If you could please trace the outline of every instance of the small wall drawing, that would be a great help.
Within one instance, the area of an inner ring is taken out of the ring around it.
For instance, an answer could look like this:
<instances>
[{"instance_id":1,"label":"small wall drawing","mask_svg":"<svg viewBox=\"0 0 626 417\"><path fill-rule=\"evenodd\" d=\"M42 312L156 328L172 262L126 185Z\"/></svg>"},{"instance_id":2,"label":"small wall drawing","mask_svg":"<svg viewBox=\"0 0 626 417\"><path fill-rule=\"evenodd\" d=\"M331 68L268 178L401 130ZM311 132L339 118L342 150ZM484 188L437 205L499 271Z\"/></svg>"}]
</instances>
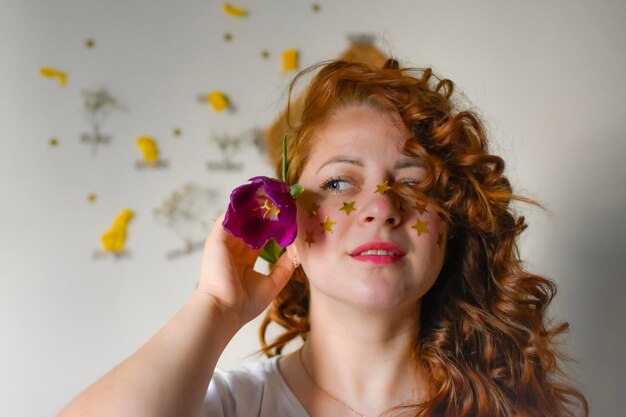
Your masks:
<instances>
[{"instance_id":1,"label":"small wall drawing","mask_svg":"<svg viewBox=\"0 0 626 417\"><path fill-rule=\"evenodd\" d=\"M84 104L84 112L91 129L91 133L83 133L80 140L84 143L93 145L93 153L95 154L99 145L110 143L112 139L110 135L103 134L101 130L102 126L112 111L117 110L124 110L123 106L103 88L98 90L86 90L82 91L82 95Z\"/></svg>"},{"instance_id":2,"label":"small wall drawing","mask_svg":"<svg viewBox=\"0 0 626 417\"><path fill-rule=\"evenodd\" d=\"M229 171L237 171L241 170L243 166L241 162L237 162L233 161L233 157L241 152L242 147L248 145L254 145L261 153L265 153L265 143L262 137L261 131L257 129L250 129L236 136L227 134L213 134L211 138L211 142L215 143L220 151L222 157L221 161L208 161L207 166L208 170Z\"/></svg>"},{"instance_id":3,"label":"small wall drawing","mask_svg":"<svg viewBox=\"0 0 626 417\"><path fill-rule=\"evenodd\" d=\"M217 217L221 211L219 204L219 194L216 189L204 188L188 183L183 185L180 189L173 192L164 200L161 206L153 210L157 222L168 227L179 237L183 244L182 248L172 249L166 253L167 258L172 259L187 255L203 248L204 242L213 223L213 219Z\"/></svg>"}]
</instances>

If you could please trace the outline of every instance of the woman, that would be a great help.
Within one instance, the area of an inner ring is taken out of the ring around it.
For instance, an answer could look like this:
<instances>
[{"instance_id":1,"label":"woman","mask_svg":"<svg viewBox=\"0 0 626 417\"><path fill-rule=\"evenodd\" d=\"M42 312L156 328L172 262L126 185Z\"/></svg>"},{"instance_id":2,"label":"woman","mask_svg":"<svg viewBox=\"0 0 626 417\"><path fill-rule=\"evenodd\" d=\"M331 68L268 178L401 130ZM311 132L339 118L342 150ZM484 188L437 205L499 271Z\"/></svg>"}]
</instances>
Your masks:
<instances>
[{"instance_id":1,"label":"woman","mask_svg":"<svg viewBox=\"0 0 626 417\"><path fill-rule=\"evenodd\" d=\"M545 311L556 289L550 280L525 272L517 254L516 239L525 227L524 219L513 214L509 202L526 199L513 195L500 158L489 154L483 128L474 113L457 110L451 99L453 83L433 77L431 71L402 69L391 59L382 69L338 61L325 64L310 83L304 108L289 136L287 183L299 183L306 191L298 197L298 236L267 277L251 270L258 253L223 230L220 218L207 241L198 290L180 313L145 346L76 399L61 415L169 416L173 415L242 416L373 416L384 415L441 416L572 416L577 405L586 416L588 407L582 394L563 380L554 339L567 325L546 326ZM233 373L214 370L218 357L232 336L247 322L259 314L274 300L262 329L262 342L270 360L246 365ZM271 344L265 343L265 327L274 320L287 331ZM301 349L280 356L285 344L299 336L305 340Z\"/></svg>"}]
</instances>

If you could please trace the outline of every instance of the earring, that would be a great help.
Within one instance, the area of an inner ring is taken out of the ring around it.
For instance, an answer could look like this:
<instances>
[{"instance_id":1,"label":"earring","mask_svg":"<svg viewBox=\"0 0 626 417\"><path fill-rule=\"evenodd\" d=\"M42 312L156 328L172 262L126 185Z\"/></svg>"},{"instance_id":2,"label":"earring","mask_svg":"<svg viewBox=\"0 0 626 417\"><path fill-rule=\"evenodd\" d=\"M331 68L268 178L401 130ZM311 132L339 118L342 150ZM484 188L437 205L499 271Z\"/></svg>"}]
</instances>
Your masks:
<instances>
[{"instance_id":1,"label":"earring","mask_svg":"<svg viewBox=\"0 0 626 417\"><path fill-rule=\"evenodd\" d=\"M297 257L295 256L294 255L293 260L294 269L296 269L300 266L299 265L297 261Z\"/></svg>"}]
</instances>

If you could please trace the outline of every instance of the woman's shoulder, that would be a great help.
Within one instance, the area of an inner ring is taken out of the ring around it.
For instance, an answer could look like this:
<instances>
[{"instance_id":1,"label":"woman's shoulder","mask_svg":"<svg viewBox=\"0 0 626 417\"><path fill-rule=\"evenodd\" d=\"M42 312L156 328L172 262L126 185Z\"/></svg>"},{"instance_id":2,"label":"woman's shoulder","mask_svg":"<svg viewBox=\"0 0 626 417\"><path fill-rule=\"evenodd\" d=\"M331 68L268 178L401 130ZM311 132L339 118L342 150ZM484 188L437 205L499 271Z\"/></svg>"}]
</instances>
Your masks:
<instances>
[{"instance_id":1,"label":"woman's shoulder","mask_svg":"<svg viewBox=\"0 0 626 417\"><path fill-rule=\"evenodd\" d=\"M272 357L274 358L243 363L236 366L235 368L228 370L217 368L214 372L212 383L222 383L232 388L244 389L246 388L263 387L266 383L271 383L278 371L277 364L279 357Z\"/></svg>"},{"instance_id":2,"label":"woman's shoulder","mask_svg":"<svg viewBox=\"0 0 626 417\"><path fill-rule=\"evenodd\" d=\"M278 364L279 356L269 359L244 363L231 370L216 369L210 384L205 400L205 416L230 416L257 415L261 417L281 415L308 416L287 385L279 371Z\"/></svg>"}]
</instances>

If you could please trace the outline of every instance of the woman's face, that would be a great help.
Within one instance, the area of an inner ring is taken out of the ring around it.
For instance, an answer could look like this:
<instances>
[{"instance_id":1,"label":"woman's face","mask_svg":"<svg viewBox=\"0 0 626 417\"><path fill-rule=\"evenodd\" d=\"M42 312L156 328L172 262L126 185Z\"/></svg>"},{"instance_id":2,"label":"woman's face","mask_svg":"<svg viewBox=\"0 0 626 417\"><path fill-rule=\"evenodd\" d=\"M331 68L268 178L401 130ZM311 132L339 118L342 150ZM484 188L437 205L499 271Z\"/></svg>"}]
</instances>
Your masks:
<instances>
[{"instance_id":1,"label":"woman's face","mask_svg":"<svg viewBox=\"0 0 626 417\"><path fill-rule=\"evenodd\" d=\"M309 278L313 300L334 300L361 308L381 310L413 305L423 296L436 280L444 260L446 227L432 207L416 202L404 201L402 210L385 185L395 183L415 183L423 178L425 170L420 160L403 154L402 149L409 134L395 115L378 111L369 107L352 105L338 109L315 137L311 154L299 180L305 191L298 199L298 236L295 243L298 259Z\"/></svg>"}]
</instances>

